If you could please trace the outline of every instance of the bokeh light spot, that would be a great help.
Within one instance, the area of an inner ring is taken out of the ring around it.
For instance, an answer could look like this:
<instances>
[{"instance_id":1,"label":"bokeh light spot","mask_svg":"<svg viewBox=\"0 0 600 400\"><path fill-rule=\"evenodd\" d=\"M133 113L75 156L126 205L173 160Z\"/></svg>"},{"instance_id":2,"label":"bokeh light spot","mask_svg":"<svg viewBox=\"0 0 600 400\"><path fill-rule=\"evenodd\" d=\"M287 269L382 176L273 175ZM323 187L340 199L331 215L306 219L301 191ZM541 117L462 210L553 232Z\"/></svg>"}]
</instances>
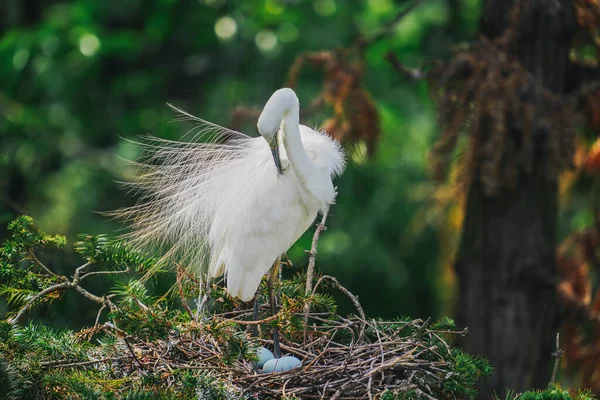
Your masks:
<instances>
[{"instance_id":1,"label":"bokeh light spot","mask_svg":"<svg viewBox=\"0 0 600 400\"><path fill-rule=\"evenodd\" d=\"M353 148L350 154L352 160L355 164L360 165L366 163L367 159L367 147L365 143L361 141Z\"/></svg>"},{"instance_id":2,"label":"bokeh light spot","mask_svg":"<svg viewBox=\"0 0 600 400\"><path fill-rule=\"evenodd\" d=\"M199 0L200 3L210 7L220 7L224 2L224 0Z\"/></svg>"},{"instance_id":3,"label":"bokeh light spot","mask_svg":"<svg viewBox=\"0 0 600 400\"><path fill-rule=\"evenodd\" d=\"M299 32L296 26L290 23L283 23L278 30L278 37L281 41L286 43L290 43L294 41L298 38Z\"/></svg>"},{"instance_id":4,"label":"bokeh light spot","mask_svg":"<svg viewBox=\"0 0 600 400\"><path fill-rule=\"evenodd\" d=\"M26 49L20 49L14 54L13 59L13 66L14 66L16 70L22 70L26 65L28 61L29 57L29 51Z\"/></svg>"},{"instance_id":5,"label":"bokeh light spot","mask_svg":"<svg viewBox=\"0 0 600 400\"><path fill-rule=\"evenodd\" d=\"M265 52L269 52L275 49L278 40L276 35L272 31L268 30L263 30L258 32L255 38L256 45L261 51Z\"/></svg>"},{"instance_id":6,"label":"bokeh light spot","mask_svg":"<svg viewBox=\"0 0 600 400\"><path fill-rule=\"evenodd\" d=\"M228 16L224 16L217 20L215 24L215 32L218 37L225 40L232 38L236 34L237 30L237 24L234 19Z\"/></svg>"},{"instance_id":7,"label":"bokeh light spot","mask_svg":"<svg viewBox=\"0 0 600 400\"><path fill-rule=\"evenodd\" d=\"M79 48L82 54L89 57L93 56L100 48L100 41L96 35L88 33L80 37L79 42Z\"/></svg>"},{"instance_id":8,"label":"bokeh light spot","mask_svg":"<svg viewBox=\"0 0 600 400\"><path fill-rule=\"evenodd\" d=\"M370 9L374 12L378 14L381 14L390 12L394 9L394 5L392 1L390 0L369 0L368 3Z\"/></svg>"},{"instance_id":9,"label":"bokeh light spot","mask_svg":"<svg viewBox=\"0 0 600 400\"><path fill-rule=\"evenodd\" d=\"M265 10L269 13L274 15L278 15L282 14L285 10L285 6L281 1L275 0L266 0L265 5Z\"/></svg>"},{"instance_id":10,"label":"bokeh light spot","mask_svg":"<svg viewBox=\"0 0 600 400\"><path fill-rule=\"evenodd\" d=\"M335 0L314 0L313 3L313 8L315 9L316 13L320 15L321 16L330 16L334 14L336 10L336 4Z\"/></svg>"}]
</instances>

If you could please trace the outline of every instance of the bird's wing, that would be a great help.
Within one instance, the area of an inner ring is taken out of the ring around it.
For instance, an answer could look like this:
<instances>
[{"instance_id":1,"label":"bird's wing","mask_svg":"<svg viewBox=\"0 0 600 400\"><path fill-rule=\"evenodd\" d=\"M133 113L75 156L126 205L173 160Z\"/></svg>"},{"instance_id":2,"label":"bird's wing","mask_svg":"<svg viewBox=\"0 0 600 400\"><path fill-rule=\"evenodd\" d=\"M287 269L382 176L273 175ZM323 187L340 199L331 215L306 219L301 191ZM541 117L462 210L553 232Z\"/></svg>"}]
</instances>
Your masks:
<instances>
[{"instance_id":1,"label":"bird's wing","mask_svg":"<svg viewBox=\"0 0 600 400\"><path fill-rule=\"evenodd\" d=\"M232 192L232 196L224 201L215 218L210 233L212 253L210 276L217 276L225 272L228 292L233 296L237 296L246 301L251 299L258 287L261 279L271 267L275 260L288 249L308 227L316 216L318 209L316 205L312 207L302 202L295 176L289 173L278 176L267 144L258 142L265 149L255 158L263 160L264 164L253 178L246 179L249 184L239 192Z\"/></svg>"}]
</instances>

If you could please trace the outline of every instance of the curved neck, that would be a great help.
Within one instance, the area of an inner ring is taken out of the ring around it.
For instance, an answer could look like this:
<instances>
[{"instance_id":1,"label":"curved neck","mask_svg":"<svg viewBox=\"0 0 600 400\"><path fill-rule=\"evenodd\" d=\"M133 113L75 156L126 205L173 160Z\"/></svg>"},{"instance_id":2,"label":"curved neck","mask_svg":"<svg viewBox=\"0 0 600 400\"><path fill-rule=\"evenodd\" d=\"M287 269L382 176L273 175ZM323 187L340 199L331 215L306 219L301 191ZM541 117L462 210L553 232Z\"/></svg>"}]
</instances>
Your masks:
<instances>
[{"instance_id":1,"label":"curved neck","mask_svg":"<svg viewBox=\"0 0 600 400\"><path fill-rule=\"evenodd\" d=\"M283 117L281 124L281 130L283 138L283 144L286 151L290 166L294 171L301 184L306 187L308 180L312 177L316 176L316 168L312 161L306 152L302 143L299 128L299 107L296 105L285 111Z\"/></svg>"}]
</instances>

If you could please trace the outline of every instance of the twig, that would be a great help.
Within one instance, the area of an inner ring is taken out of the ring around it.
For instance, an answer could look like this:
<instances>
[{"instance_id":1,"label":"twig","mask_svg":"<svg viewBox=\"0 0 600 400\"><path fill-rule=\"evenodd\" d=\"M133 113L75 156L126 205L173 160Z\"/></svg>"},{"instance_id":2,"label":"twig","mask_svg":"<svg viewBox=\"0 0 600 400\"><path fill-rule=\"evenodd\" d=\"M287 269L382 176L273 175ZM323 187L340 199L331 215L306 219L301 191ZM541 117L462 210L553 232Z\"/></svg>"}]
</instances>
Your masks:
<instances>
[{"instance_id":1,"label":"twig","mask_svg":"<svg viewBox=\"0 0 600 400\"><path fill-rule=\"evenodd\" d=\"M327 230L325 225L330 207L329 204L324 211L320 222L317 226L312 240L308 266L307 271L305 294L307 297L312 294L313 290L314 269L315 269L317 250L317 246L320 235L322 231ZM308 315L310 311L310 303L308 300L304 307L305 316L304 317L304 343L306 343L307 333L306 328L308 324Z\"/></svg>"},{"instance_id":2,"label":"twig","mask_svg":"<svg viewBox=\"0 0 600 400\"><path fill-rule=\"evenodd\" d=\"M108 297L100 297L91 293L79 285L82 278L81 275L90 264L89 262L77 268L72 281L59 283L51 286L41 291L31 298L22 306L14 317L9 319L8 322L13 325L17 323L23 316L26 312L30 310L33 305L42 298L52 293L69 289L74 289L88 299L104 306L106 305L112 309L116 308L115 304L110 301Z\"/></svg>"},{"instance_id":3,"label":"twig","mask_svg":"<svg viewBox=\"0 0 600 400\"><path fill-rule=\"evenodd\" d=\"M373 400L372 387L373 376L371 375L370 374L368 381L367 387L369 400ZM376 359L373 359L371 363L370 368L374 368L373 367L376 361Z\"/></svg>"},{"instance_id":4,"label":"twig","mask_svg":"<svg viewBox=\"0 0 600 400\"><path fill-rule=\"evenodd\" d=\"M140 371L142 371L146 368L144 366L135 354L135 353L132 347L126 337L123 337L123 340L128 348L132 356L135 360L139 367Z\"/></svg>"},{"instance_id":5,"label":"twig","mask_svg":"<svg viewBox=\"0 0 600 400\"><path fill-rule=\"evenodd\" d=\"M79 278L80 281L90 276L95 275L112 275L128 273L130 272L129 268L124 269L126 270L110 271L95 271L84 274Z\"/></svg>"},{"instance_id":6,"label":"twig","mask_svg":"<svg viewBox=\"0 0 600 400\"><path fill-rule=\"evenodd\" d=\"M366 322L366 317L361 305L360 304L357 297L339 283L337 279L333 277L328 275L324 275L319 279L315 285L312 293L315 294L316 290L323 280L327 280L331 281L334 285L352 301L355 307L358 312L361 319L361 327L358 339L360 341L364 333Z\"/></svg>"},{"instance_id":7,"label":"twig","mask_svg":"<svg viewBox=\"0 0 600 400\"><path fill-rule=\"evenodd\" d=\"M53 285L43 290L27 301L25 305L23 305L16 315L12 318L7 321L13 325L17 323L22 317L32 306L36 302L40 299L49 294L55 292L64 290L73 287L72 282L65 282Z\"/></svg>"},{"instance_id":8,"label":"twig","mask_svg":"<svg viewBox=\"0 0 600 400\"><path fill-rule=\"evenodd\" d=\"M109 304L113 304L106 298L97 296L89 292L88 291L77 284L73 283L71 283L71 287L81 294L85 297L99 304L104 304L109 301Z\"/></svg>"},{"instance_id":9,"label":"twig","mask_svg":"<svg viewBox=\"0 0 600 400\"><path fill-rule=\"evenodd\" d=\"M329 206L324 210L321 221L317 226L312 240L309 260L307 271L306 286L305 293L308 297L312 292L313 286L314 272L316 260L317 250L317 245L321 232L327 229L325 225L327 218L329 210Z\"/></svg>"},{"instance_id":10,"label":"twig","mask_svg":"<svg viewBox=\"0 0 600 400\"><path fill-rule=\"evenodd\" d=\"M196 318L189 305L186 298L184 293L182 281L183 275L181 271L182 271L182 267L179 265L177 265L177 276L176 281L180 298L182 305L186 312L190 317L193 321L196 321Z\"/></svg>"},{"instance_id":11,"label":"twig","mask_svg":"<svg viewBox=\"0 0 600 400\"><path fill-rule=\"evenodd\" d=\"M86 366L114 361L118 361L126 359L131 358L131 356L118 356L114 357L110 357L97 360L82 361L78 362L64 363L62 361L58 361L44 362L40 363L41 367L46 368L71 368L75 367Z\"/></svg>"},{"instance_id":12,"label":"twig","mask_svg":"<svg viewBox=\"0 0 600 400\"><path fill-rule=\"evenodd\" d=\"M556 351L552 353L552 356L555 357L555 361L552 374L551 379L549 383L549 387L551 387L554 385L557 371L559 363L559 361L563 354L563 352L560 348L559 337L560 333L558 332L556 335Z\"/></svg>"},{"instance_id":13,"label":"twig","mask_svg":"<svg viewBox=\"0 0 600 400\"><path fill-rule=\"evenodd\" d=\"M277 313L266 318L259 320L250 320L248 321L235 319L223 318L219 316L212 317L216 319L221 319L222 321L229 322L235 322L236 324L249 326L256 325L261 325L278 319L284 314L286 310L280 309Z\"/></svg>"},{"instance_id":14,"label":"twig","mask_svg":"<svg viewBox=\"0 0 600 400\"><path fill-rule=\"evenodd\" d=\"M397 72L413 80L421 80L427 77L426 73L417 69L412 69L408 68L403 65L395 54L390 51L386 54L385 58Z\"/></svg>"},{"instance_id":15,"label":"twig","mask_svg":"<svg viewBox=\"0 0 600 400\"><path fill-rule=\"evenodd\" d=\"M102 313L102 311L106 308L106 304L99 309L97 315L94 326L98 326L99 324L100 317Z\"/></svg>"},{"instance_id":16,"label":"twig","mask_svg":"<svg viewBox=\"0 0 600 400\"><path fill-rule=\"evenodd\" d=\"M55 277L59 277L60 276L56 274L46 267L38 258L35 254L32 249L29 249L29 254L32 259L46 272L50 275Z\"/></svg>"},{"instance_id":17,"label":"twig","mask_svg":"<svg viewBox=\"0 0 600 400\"><path fill-rule=\"evenodd\" d=\"M358 44L358 48L363 48L381 39L385 36L389 34L392 29L408 14L418 6L423 3L423 0L417 0L412 4L398 12L398 14L392 19L382 26L381 30L368 38L363 38L359 39Z\"/></svg>"},{"instance_id":18,"label":"twig","mask_svg":"<svg viewBox=\"0 0 600 400\"><path fill-rule=\"evenodd\" d=\"M83 273L87 267L91 265L91 262L88 262L84 264L77 268L76 269L74 275L74 281L75 281L79 282L81 273Z\"/></svg>"}]
</instances>

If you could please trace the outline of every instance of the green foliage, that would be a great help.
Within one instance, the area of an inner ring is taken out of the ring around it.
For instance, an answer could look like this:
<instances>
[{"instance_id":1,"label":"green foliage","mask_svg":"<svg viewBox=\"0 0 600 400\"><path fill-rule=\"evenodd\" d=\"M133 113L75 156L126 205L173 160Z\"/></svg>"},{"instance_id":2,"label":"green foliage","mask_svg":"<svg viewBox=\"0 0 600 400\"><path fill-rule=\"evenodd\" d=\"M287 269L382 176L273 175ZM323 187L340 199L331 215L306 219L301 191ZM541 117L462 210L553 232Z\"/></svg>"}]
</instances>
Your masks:
<instances>
[{"instance_id":1,"label":"green foliage","mask_svg":"<svg viewBox=\"0 0 600 400\"><path fill-rule=\"evenodd\" d=\"M24 272L19 276L44 278L56 283L69 283L83 295L95 298L97 309L109 308L98 324L82 331L58 330L34 322L23 326L0 320L0 395L8 399L61 399L65 398L106 400L139 399L255 399L241 393L240 387L224 375L215 376L211 371L189 366L194 360L191 338L206 338L199 345L209 347L209 357L218 359L217 370L255 361L259 342L249 337L245 325L217 313L203 321L192 321L188 314L167 300L169 296L152 294L140 276L131 277L127 283L115 282L109 296L97 296L78 286L78 279L123 271L136 265L146 267L134 269L144 273L153 266L151 262L105 235L82 235L76 245L77 252L86 263L76 269L72 280L45 269L34 270L39 264L29 251L56 244L65 247L64 240L34 229L30 218L21 218L11 225L16 231L12 246L23 254L30 254L29 262L13 263L7 256L7 266ZM402 318L379 324L380 328L368 328L365 332L366 339L375 344L380 334L408 337L420 343L418 348L436 348L443 359L446 379L442 388L434 376L426 376L424 384L451 399L474 396L474 385L478 379L490 374L489 366L482 360L449 348L440 336L450 332L453 322L446 318L438 322L439 335L426 331L429 323ZM273 319L287 339L301 341L304 328L301 311L308 300L323 317L322 327L333 326L337 304L330 295L318 293L305 296L303 276L297 275L292 279L281 282L282 306L278 319ZM220 286L214 285L212 305L221 312L235 313L240 303L227 295ZM38 287L19 300L10 300L15 307L32 307L31 299L44 289ZM384 398L418 398L419 391L385 392ZM11 279L5 288L21 290L26 284L18 279ZM347 329L336 330L336 342L343 343ZM155 369L167 356L170 361L168 369ZM271 335L272 324L263 324L262 335ZM11 290L4 290L1 295L9 299L16 296ZM182 286L182 301L190 295L184 291L188 286ZM59 297L48 290L45 297ZM154 357L151 362L141 361L148 357Z\"/></svg>"},{"instance_id":2,"label":"green foliage","mask_svg":"<svg viewBox=\"0 0 600 400\"><path fill-rule=\"evenodd\" d=\"M418 400L421 398L417 392L413 390L409 390L405 392L397 393L391 390L387 390L381 395L380 399L383 400Z\"/></svg>"},{"instance_id":3,"label":"green foliage","mask_svg":"<svg viewBox=\"0 0 600 400\"><path fill-rule=\"evenodd\" d=\"M448 317L442 317L439 321L432 325L432 328L436 330L451 330L456 329L456 324L454 320L452 318Z\"/></svg>"},{"instance_id":4,"label":"green foliage","mask_svg":"<svg viewBox=\"0 0 600 400\"><path fill-rule=\"evenodd\" d=\"M477 393L474 388L475 384L481 379L491 377L493 369L488 360L481 357L475 357L467 354L458 349L452 349L452 354L454 361L453 373L448 376L444 383L445 390L451 394L471 399L476 399Z\"/></svg>"},{"instance_id":5,"label":"green foliage","mask_svg":"<svg viewBox=\"0 0 600 400\"><path fill-rule=\"evenodd\" d=\"M107 235L102 234L98 235L78 234L78 240L74 245L75 251L91 263L104 265L110 268L129 269L135 271L142 272L148 270L152 265L156 264L156 261L128 246L125 241L119 239L115 239Z\"/></svg>"},{"instance_id":6,"label":"green foliage","mask_svg":"<svg viewBox=\"0 0 600 400\"><path fill-rule=\"evenodd\" d=\"M554 386L545 390L534 391L530 391L519 394L515 394L509 391L506 396L506 400L592 400L596 397L589 391L578 391L573 397L568 391L563 389L557 385Z\"/></svg>"},{"instance_id":7,"label":"green foliage","mask_svg":"<svg viewBox=\"0 0 600 400\"><path fill-rule=\"evenodd\" d=\"M284 86L292 61L303 52L329 50L353 45L359 36L375 33L404 7L403 2L320 0L293 1L265 0L107 0L101 4L90 0L41 1L0 1L0 64L2 116L0 120L0 162L1 180L0 224L5 224L24 208L48 231L62 232L72 239L77 232L110 232L121 226L90 210L111 211L134 201L114 182L127 180L131 168L119 158L134 159L139 153L121 137L133 139L144 132L166 139L178 139L191 126L169 123L175 116L164 103L173 103L205 119L232 127L231 110L238 106L260 107L275 89ZM456 2L433 0L424 3L365 54L364 86L373 96L383 124L376 158L368 163L361 154L349 154L350 168L337 183L340 192L335 211L330 217L328 235L323 235L319 251L324 266L362 300L367 314L389 318L399 313L415 316L439 313L438 250L436 233L428 222L412 229L414 215L429 199L419 198L419 186L427 182L426 155L436 130L435 114L424 83L416 83L398 75L385 59L385 52L392 51L410 67L418 67L422 61L446 55L454 41L466 39L477 28L479 0ZM300 75L297 90L302 104L309 105L323 85L324 72L309 65ZM67 319L84 324L85 304L75 302L60 309ZM299 267L305 265L310 233L289 254ZM321 126L333 113L329 107L302 120L307 126ZM255 118L250 118L238 129L255 136ZM231 37L221 37L216 33L223 22L229 22ZM337 298L345 312L352 306ZM48 323L58 324L60 320L48 315ZM56 263L70 265L67 255ZM273 47L260 47L266 37Z\"/></svg>"},{"instance_id":8,"label":"green foliage","mask_svg":"<svg viewBox=\"0 0 600 400\"><path fill-rule=\"evenodd\" d=\"M32 257L31 252L38 248L62 248L66 246L66 238L61 235L50 235L34 227L33 220L30 216L19 216L15 220L8 224L8 229L11 233L11 237L5 241L0 249L0 280L20 279L24 278L23 271L18 268L24 261L31 261Z\"/></svg>"},{"instance_id":9,"label":"green foliage","mask_svg":"<svg viewBox=\"0 0 600 400\"><path fill-rule=\"evenodd\" d=\"M11 234L10 238L4 241L0 250L0 296L4 297L9 305L15 307L23 306L34 294L54 284L63 281L60 277L48 273L45 267L36 256L34 252L45 249L60 249L66 247L66 238L61 235L50 235L35 227L32 218L28 216L20 216L8 224L8 230ZM35 302L35 305L54 300L55 297L48 296Z\"/></svg>"},{"instance_id":10,"label":"green foliage","mask_svg":"<svg viewBox=\"0 0 600 400\"><path fill-rule=\"evenodd\" d=\"M163 298L155 298L149 295L146 287L138 280L132 280L127 284L117 283L112 292L119 300L117 303L117 308L110 313L110 319L115 321L124 330L145 340L153 340L166 338L176 323L180 321L182 316L181 314L168 309Z\"/></svg>"},{"instance_id":11,"label":"green foliage","mask_svg":"<svg viewBox=\"0 0 600 400\"><path fill-rule=\"evenodd\" d=\"M0 393L3 397L1 398L8 400L15 400L27 398L26 394L32 385L32 382L27 375L21 374L20 371L7 362L0 358Z\"/></svg>"}]
</instances>

